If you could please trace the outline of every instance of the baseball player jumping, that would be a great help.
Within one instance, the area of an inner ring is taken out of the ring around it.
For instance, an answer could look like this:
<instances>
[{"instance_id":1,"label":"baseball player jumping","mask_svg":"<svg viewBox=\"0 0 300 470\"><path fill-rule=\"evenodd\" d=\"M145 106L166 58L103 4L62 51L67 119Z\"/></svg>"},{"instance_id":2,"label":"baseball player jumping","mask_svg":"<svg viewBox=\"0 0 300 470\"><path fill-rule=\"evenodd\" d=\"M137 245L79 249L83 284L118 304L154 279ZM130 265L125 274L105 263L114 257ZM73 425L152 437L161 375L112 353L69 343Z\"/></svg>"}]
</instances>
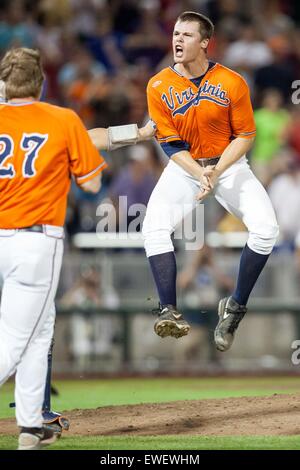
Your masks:
<instances>
[{"instance_id":1,"label":"baseball player jumping","mask_svg":"<svg viewBox=\"0 0 300 470\"><path fill-rule=\"evenodd\" d=\"M274 246L278 233L277 221L267 193L250 169L245 156L252 146L255 136L255 125L248 87L244 79L237 73L219 64L208 61L207 50L214 28L210 19L201 14L193 12L184 12L177 19L173 34L174 65L162 70L149 81L147 90L149 113L157 126L157 139L170 160L155 188L149 201L143 228L145 247L160 299L160 310L153 329L161 337L172 336L177 338L188 334L190 327L176 307L176 263L171 236L177 224L201 201L211 193L226 210L243 221L249 232L248 241L242 252L236 288L230 297L220 300L218 310L219 322L215 330L215 343L218 350L225 351L231 347L236 329L247 310L246 305L250 294ZM180 212L178 206L184 208Z\"/></svg>"},{"instance_id":2,"label":"baseball player jumping","mask_svg":"<svg viewBox=\"0 0 300 470\"><path fill-rule=\"evenodd\" d=\"M91 141L87 132L79 118L73 111L37 101L41 93L44 77L39 52L30 49L20 48L8 51L0 63L0 76L2 91L4 86L6 101L0 104L1 123L0 144L0 275L3 281L0 324L0 386L16 371L15 382L16 419L20 429L18 449L23 450L37 449L55 441L57 435L51 430L43 428L42 408L47 368L47 356L52 336L55 317L54 299L59 278L63 252L64 223L68 193L72 174L80 188L90 192L98 192L101 184L101 173L107 165Z\"/></svg>"}]
</instances>

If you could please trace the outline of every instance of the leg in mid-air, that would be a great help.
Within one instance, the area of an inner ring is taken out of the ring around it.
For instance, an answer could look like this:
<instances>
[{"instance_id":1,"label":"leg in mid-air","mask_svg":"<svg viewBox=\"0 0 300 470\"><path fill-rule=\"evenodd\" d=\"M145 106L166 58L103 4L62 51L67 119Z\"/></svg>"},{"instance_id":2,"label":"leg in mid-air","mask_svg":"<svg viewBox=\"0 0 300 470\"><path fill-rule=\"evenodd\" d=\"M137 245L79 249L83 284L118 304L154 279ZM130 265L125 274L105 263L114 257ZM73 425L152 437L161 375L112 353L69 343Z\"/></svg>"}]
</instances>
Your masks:
<instances>
[{"instance_id":1,"label":"leg in mid-air","mask_svg":"<svg viewBox=\"0 0 300 470\"><path fill-rule=\"evenodd\" d=\"M175 254L171 236L178 224L183 220L186 215L192 211L196 204L195 195L199 189L197 181L190 178L188 174L174 162L170 161L163 173L154 190L149 201L143 227L143 233L146 252L159 296L161 307L156 311L158 318L154 326L155 333L161 337L172 336L178 338L188 334L190 327L177 308L176 289L176 281L177 271Z\"/></svg>"},{"instance_id":2,"label":"leg in mid-air","mask_svg":"<svg viewBox=\"0 0 300 470\"><path fill-rule=\"evenodd\" d=\"M235 332L247 311L246 306L250 295L272 251L278 235L278 227L274 211L269 198L264 188L254 175L246 162L236 164L237 169L236 173L223 174L219 181L215 194L216 198L227 210L241 219L249 230L249 237L241 256L237 282L235 290L231 296L220 300L218 310L219 322L215 330L215 343L218 350L227 351L233 343ZM232 178L235 178L235 186L232 190Z\"/></svg>"}]
</instances>

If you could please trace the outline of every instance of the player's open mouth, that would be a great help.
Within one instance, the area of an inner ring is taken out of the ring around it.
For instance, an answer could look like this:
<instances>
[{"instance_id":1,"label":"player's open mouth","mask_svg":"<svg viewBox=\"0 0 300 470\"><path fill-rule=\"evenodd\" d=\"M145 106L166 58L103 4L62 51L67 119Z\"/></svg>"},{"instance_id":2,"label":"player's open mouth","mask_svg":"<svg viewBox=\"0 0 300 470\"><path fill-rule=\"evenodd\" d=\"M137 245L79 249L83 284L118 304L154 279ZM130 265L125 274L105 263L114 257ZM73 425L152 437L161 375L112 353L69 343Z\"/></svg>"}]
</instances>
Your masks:
<instances>
[{"instance_id":1,"label":"player's open mouth","mask_svg":"<svg viewBox=\"0 0 300 470\"><path fill-rule=\"evenodd\" d=\"M182 57L183 53L183 48L181 46L177 45L175 47L175 56L178 57Z\"/></svg>"}]
</instances>

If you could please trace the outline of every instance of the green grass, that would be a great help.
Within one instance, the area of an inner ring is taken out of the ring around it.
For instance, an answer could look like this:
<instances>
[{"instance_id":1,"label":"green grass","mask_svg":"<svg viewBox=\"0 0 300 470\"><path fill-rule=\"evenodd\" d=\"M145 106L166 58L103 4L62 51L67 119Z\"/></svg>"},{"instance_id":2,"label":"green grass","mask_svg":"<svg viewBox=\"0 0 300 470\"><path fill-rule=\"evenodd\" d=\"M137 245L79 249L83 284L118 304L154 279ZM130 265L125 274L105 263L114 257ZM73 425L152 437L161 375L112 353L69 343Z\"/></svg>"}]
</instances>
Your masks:
<instances>
[{"instance_id":1,"label":"green grass","mask_svg":"<svg viewBox=\"0 0 300 470\"><path fill-rule=\"evenodd\" d=\"M76 438L66 436L46 450L300 450L300 444L299 436L285 436L281 437L275 436L266 437L262 436L229 437L191 436L187 436L141 437L105 437L101 436L97 437L84 437ZM16 447L16 436L0 436L0 450L14 450Z\"/></svg>"},{"instance_id":2,"label":"green grass","mask_svg":"<svg viewBox=\"0 0 300 470\"><path fill-rule=\"evenodd\" d=\"M69 381L53 381L59 392L59 396L52 398L53 409L60 411L78 408L96 408L102 406L156 402L163 402L181 400L191 400L248 396L258 396L271 395L275 393L297 393L300 389L300 377L275 377L271 378L189 378L143 379L116 379ZM10 382L2 387L0 391L0 418L14 416L14 410L8 407L9 402L13 401L13 384Z\"/></svg>"},{"instance_id":3,"label":"green grass","mask_svg":"<svg viewBox=\"0 0 300 470\"><path fill-rule=\"evenodd\" d=\"M195 378L119 379L54 381L54 385L59 389L59 396L52 399L52 408L57 411L69 410L79 408L96 408L102 406L183 400L192 400L249 396L260 396L278 394L298 393L300 389L300 377L264 377L260 378ZM166 450L181 449L300 449L300 441L299 436L253 437L207 437L185 436L141 437L70 437L65 433L62 439L54 445L52 449L87 449L104 450L161 449ZM4 384L0 391L0 419L14 416L14 410L8 407L8 403L13 400L13 383ZM16 445L16 438L9 436L0 436L0 449L14 449Z\"/></svg>"}]
</instances>

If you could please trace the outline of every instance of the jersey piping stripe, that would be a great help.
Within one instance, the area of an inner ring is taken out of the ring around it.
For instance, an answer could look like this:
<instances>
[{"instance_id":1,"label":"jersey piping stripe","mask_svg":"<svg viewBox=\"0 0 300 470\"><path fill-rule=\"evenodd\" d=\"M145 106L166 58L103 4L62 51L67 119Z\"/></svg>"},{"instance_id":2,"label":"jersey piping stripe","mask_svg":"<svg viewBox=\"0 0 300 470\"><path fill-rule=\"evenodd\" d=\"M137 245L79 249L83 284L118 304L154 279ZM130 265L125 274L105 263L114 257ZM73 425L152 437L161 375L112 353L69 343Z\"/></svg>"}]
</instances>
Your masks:
<instances>
[{"instance_id":1,"label":"jersey piping stripe","mask_svg":"<svg viewBox=\"0 0 300 470\"><path fill-rule=\"evenodd\" d=\"M250 132L237 134L233 134L235 137L240 136L244 136L256 134L256 131L252 131Z\"/></svg>"},{"instance_id":2,"label":"jersey piping stripe","mask_svg":"<svg viewBox=\"0 0 300 470\"><path fill-rule=\"evenodd\" d=\"M34 104L37 102L35 101L30 101L28 102L11 103L5 102L1 102L1 105L12 106L14 107L23 106Z\"/></svg>"},{"instance_id":3,"label":"jersey piping stripe","mask_svg":"<svg viewBox=\"0 0 300 470\"><path fill-rule=\"evenodd\" d=\"M58 240L55 240L55 245L52 260L51 277L50 286L43 305L40 313L38 317L35 325L32 330L32 332L21 354L20 355L20 360L13 366L13 370L10 370L6 377L4 378L0 384L0 387L8 378L13 372L13 371L16 367L20 363L27 348L39 324L41 318L44 312L45 307L47 303L51 291L52 291L54 275L54 271L55 261L57 249L57 244Z\"/></svg>"},{"instance_id":4,"label":"jersey piping stripe","mask_svg":"<svg viewBox=\"0 0 300 470\"><path fill-rule=\"evenodd\" d=\"M185 77L175 69L174 66L169 66L170 69L174 72L181 77Z\"/></svg>"},{"instance_id":5,"label":"jersey piping stripe","mask_svg":"<svg viewBox=\"0 0 300 470\"><path fill-rule=\"evenodd\" d=\"M186 77L176 70L174 66L169 66L170 69L182 78L187 78L188 80L192 80ZM203 78L206 73L213 69L217 64L218 63L214 63L213 65L208 67L207 71L205 72L201 78Z\"/></svg>"},{"instance_id":6,"label":"jersey piping stripe","mask_svg":"<svg viewBox=\"0 0 300 470\"><path fill-rule=\"evenodd\" d=\"M77 176L76 181L80 182L79 181L93 175L95 173L104 166L106 166L106 162L102 162L96 169L89 173L83 176L78 177Z\"/></svg>"},{"instance_id":7,"label":"jersey piping stripe","mask_svg":"<svg viewBox=\"0 0 300 470\"><path fill-rule=\"evenodd\" d=\"M162 138L160 138L156 139L160 142L162 142L172 139L179 139L181 140L179 135L173 135L171 136L166 137Z\"/></svg>"}]
</instances>

